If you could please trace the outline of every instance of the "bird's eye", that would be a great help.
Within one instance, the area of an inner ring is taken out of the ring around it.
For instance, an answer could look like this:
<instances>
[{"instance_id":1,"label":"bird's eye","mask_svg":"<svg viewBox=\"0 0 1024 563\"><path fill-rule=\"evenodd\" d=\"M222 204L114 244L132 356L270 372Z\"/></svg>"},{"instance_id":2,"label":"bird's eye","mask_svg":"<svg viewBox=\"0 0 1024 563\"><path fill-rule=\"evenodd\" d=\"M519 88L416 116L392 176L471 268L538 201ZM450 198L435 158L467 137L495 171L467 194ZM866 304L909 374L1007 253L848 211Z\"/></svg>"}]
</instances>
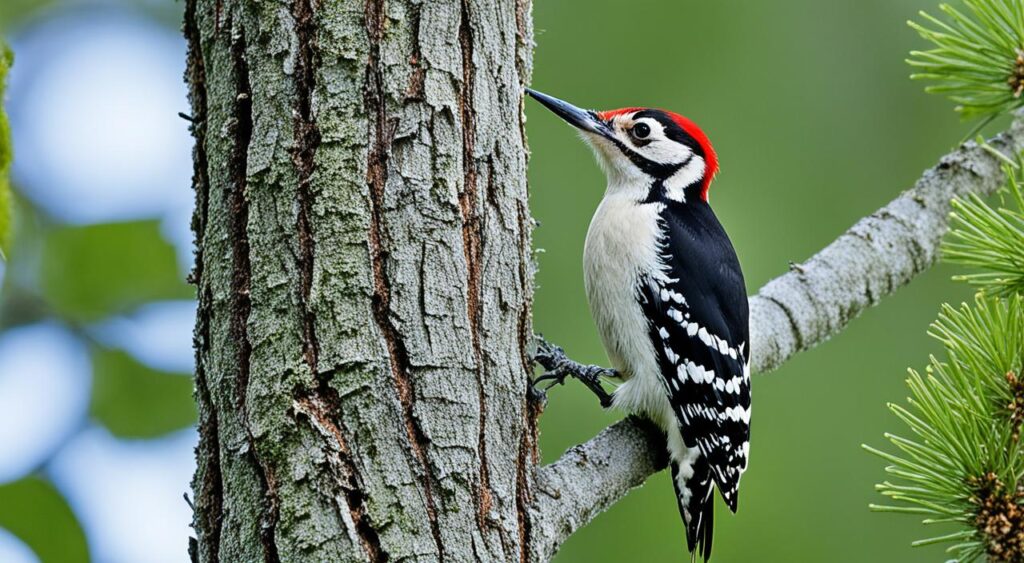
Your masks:
<instances>
[{"instance_id":1,"label":"bird's eye","mask_svg":"<svg viewBox=\"0 0 1024 563\"><path fill-rule=\"evenodd\" d=\"M632 127L631 132L634 137L638 139L643 139L649 136L651 131L649 125L642 123L637 123Z\"/></svg>"}]
</instances>

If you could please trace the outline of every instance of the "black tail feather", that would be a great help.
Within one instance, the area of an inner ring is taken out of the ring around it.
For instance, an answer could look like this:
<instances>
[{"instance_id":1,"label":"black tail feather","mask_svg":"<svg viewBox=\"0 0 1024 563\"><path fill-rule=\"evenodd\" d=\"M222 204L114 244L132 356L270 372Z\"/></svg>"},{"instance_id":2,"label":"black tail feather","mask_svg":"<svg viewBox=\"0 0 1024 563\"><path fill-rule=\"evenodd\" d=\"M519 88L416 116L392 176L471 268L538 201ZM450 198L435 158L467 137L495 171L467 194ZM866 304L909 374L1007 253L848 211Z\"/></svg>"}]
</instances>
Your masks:
<instances>
[{"instance_id":1,"label":"black tail feather","mask_svg":"<svg viewBox=\"0 0 1024 563\"><path fill-rule=\"evenodd\" d=\"M699 537L698 548L705 562L709 561L711 556L713 541L714 499L714 495L712 494L707 497L702 507L703 521L703 530L698 530Z\"/></svg>"},{"instance_id":2,"label":"black tail feather","mask_svg":"<svg viewBox=\"0 0 1024 563\"><path fill-rule=\"evenodd\" d=\"M678 508L685 525L687 545L691 555L699 555L706 562L710 559L712 548L714 512L714 504L713 483L707 463L702 459L693 465L694 474L681 486L678 479L679 467L674 461L671 465L672 480L676 495ZM688 502L683 505L684 491L688 492Z\"/></svg>"}]
</instances>

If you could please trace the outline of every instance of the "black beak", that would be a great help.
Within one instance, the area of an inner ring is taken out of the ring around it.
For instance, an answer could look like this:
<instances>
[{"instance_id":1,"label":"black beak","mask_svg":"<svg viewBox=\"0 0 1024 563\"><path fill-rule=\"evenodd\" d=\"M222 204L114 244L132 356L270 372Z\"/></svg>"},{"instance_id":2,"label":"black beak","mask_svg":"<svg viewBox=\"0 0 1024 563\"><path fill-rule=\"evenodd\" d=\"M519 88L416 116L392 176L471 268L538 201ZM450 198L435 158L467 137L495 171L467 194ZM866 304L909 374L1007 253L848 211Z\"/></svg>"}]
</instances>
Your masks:
<instances>
[{"instance_id":1,"label":"black beak","mask_svg":"<svg viewBox=\"0 0 1024 563\"><path fill-rule=\"evenodd\" d=\"M534 90L528 88L524 89L528 94L561 118L578 129L606 137L611 137L611 132L607 125L594 111L582 109L562 100Z\"/></svg>"}]
</instances>

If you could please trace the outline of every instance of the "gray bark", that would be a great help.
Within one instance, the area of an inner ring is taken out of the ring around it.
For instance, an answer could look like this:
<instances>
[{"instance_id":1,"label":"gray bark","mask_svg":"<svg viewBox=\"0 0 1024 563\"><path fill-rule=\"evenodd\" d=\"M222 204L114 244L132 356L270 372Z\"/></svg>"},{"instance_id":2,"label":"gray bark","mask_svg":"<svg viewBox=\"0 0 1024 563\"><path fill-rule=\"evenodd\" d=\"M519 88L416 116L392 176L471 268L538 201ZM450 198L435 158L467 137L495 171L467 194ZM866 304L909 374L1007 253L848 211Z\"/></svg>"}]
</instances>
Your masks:
<instances>
[{"instance_id":1,"label":"gray bark","mask_svg":"<svg viewBox=\"0 0 1024 563\"><path fill-rule=\"evenodd\" d=\"M533 282L521 89L529 79L532 41L529 0L187 0L185 28L195 139L197 325L195 338L200 440L194 482L196 540L190 548L195 561L541 561L550 558L565 538L661 467L661 435L632 419L616 425L548 467L537 468L536 419L540 408L527 400ZM969 191L990 192L1001 178L995 158L971 146L949 156L911 191L856 226L820 254L764 287L751 301L755 367L764 372L840 330L852 317L929 266L945 226L948 198ZM995 146L1008 153L1021 148L1024 135L1019 124Z\"/></svg>"},{"instance_id":2,"label":"gray bark","mask_svg":"<svg viewBox=\"0 0 1024 563\"><path fill-rule=\"evenodd\" d=\"M194 557L201 561L523 560L530 533L527 515L535 456L535 412L526 402L532 273L521 106L532 44L528 0L379 1L323 0L190 0L184 29L190 45L188 77L194 111L197 264L193 277L198 289L196 395L201 413L197 471Z\"/></svg>"}]
</instances>

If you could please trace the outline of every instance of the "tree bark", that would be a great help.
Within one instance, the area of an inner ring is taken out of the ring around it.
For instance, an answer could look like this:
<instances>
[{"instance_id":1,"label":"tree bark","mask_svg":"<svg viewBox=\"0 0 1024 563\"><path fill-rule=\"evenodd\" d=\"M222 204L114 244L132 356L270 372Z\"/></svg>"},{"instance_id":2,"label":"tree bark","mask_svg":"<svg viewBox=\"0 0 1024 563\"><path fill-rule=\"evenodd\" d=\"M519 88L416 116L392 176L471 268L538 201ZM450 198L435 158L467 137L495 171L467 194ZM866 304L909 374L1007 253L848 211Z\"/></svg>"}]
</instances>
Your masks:
<instances>
[{"instance_id":1,"label":"tree bark","mask_svg":"<svg viewBox=\"0 0 1024 563\"><path fill-rule=\"evenodd\" d=\"M200 411L194 556L198 561L524 560L530 532L527 516L536 453L535 412L527 402L532 284L531 219L527 206L522 88L529 75L532 43L529 0L365 0L297 0L291 1L189 0L185 23L195 138L196 266L192 277L198 288L196 395Z\"/></svg>"},{"instance_id":2,"label":"tree bark","mask_svg":"<svg viewBox=\"0 0 1024 563\"><path fill-rule=\"evenodd\" d=\"M189 44L187 77L193 109L196 264L191 280L197 285L196 380L200 438L194 482L196 539L189 548L194 561L543 561L551 557L566 538L664 465L662 435L633 418L613 426L548 467L537 468L536 421L540 407L527 399L533 281L521 89L529 79L532 41L529 0L187 0L184 31ZM766 285L750 302L754 371L767 371L840 331L852 318L932 265L946 224L949 198L970 192L989 193L1003 180L996 151L1012 156L1024 148L1024 123L1020 119L986 149L970 143L947 156L912 189L851 229L813 258Z\"/></svg>"}]
</instances>

